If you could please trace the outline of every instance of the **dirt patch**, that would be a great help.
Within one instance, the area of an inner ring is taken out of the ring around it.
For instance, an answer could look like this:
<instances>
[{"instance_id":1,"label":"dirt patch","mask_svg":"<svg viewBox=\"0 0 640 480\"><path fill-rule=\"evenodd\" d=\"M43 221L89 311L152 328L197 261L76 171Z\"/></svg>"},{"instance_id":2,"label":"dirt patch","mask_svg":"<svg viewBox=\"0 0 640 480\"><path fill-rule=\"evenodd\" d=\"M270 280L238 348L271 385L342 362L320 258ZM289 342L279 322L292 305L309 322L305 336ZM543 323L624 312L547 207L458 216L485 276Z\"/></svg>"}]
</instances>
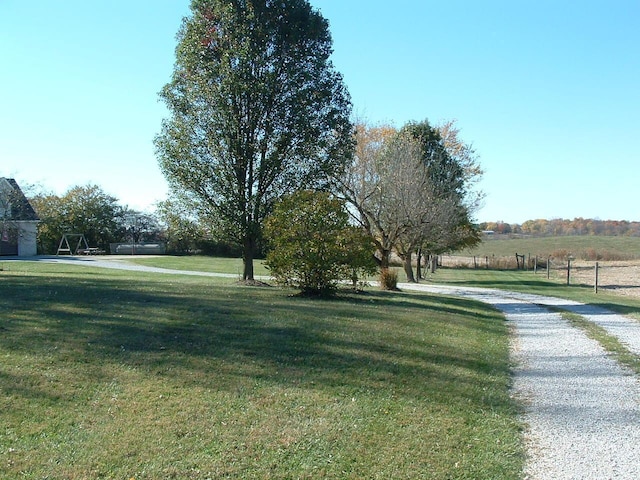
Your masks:
<instances>
[{"instance_id":1,"label":"dirt patch","mask_svg":"<svg viewBox=\"0 0 640 480\"><path fill-rule=\"evenodd\" d=\"M636 260L634 261L602 261L598 262L598 288L613 293L640 298L640 261ZM595 262L591 261L575 261L572 266L571 277L571 283L591 286L595 286Z\"/></svg>"}]
</instances>

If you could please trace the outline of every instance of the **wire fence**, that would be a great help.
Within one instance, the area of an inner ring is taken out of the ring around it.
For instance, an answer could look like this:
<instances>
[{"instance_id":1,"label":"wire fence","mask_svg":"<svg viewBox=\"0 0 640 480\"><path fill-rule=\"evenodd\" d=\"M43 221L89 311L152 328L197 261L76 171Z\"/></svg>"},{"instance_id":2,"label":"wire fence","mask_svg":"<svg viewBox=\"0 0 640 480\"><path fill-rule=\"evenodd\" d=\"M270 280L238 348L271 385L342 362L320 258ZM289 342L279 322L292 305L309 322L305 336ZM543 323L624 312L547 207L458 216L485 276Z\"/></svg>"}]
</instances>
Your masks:
<instances>
[{"instance_id":1,"label":"wire fence","mask_svg":"<svg viewBox=\"0 0 640 480\"><path fill-rule=\"evenodd\" d=\"M587 261L568 258L540 257L527 254L514 254L514 257L444 255L439 258L439 265L448 268L462 268L496 270L524 270L548 279L558 280L570 285L591 286L596 293L600 290L609 290L628 295L640 297L640 260L616 261Z\"/></svg>"}]
</instances>

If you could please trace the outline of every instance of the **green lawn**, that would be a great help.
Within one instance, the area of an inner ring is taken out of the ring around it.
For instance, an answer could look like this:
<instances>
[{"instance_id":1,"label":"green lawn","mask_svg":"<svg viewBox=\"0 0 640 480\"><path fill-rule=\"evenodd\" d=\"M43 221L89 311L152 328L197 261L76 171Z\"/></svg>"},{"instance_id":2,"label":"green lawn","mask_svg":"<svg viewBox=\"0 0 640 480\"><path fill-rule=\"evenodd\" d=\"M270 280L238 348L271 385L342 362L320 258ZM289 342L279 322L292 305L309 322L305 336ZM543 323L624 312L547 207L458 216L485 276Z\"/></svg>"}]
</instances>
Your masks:
<instances>
[{"instance_id":1,"label":"green lawn","mask_svg":"<svg viewBox=\"0 0 640 480\"><path fill-rule=\"evenodd\" d=\"M0 478L61 479L349 478L519 479L524 459L516 406L509 395L510 377L507 328L502 316L486 306L466 300L420 294L371 291L330 301L302 299L280 289L240 287L231 279L138 273L54 264L5 262L1 272L0 329Z\"/></svg>"},{"instance_id":2,"label":"green lawn","mask_svg":"<svg viewBox=\"0 0 640 480\"><path fill-rule=\"evenodd\" d=\"M239 258L231 258L200 256L195 255L193 256L157 256L152 257L138 256L131 257L129 261L137 264L169 269L182 270L199 271L232 274L237 274L238 278L242 278L243 268L243 261ZM254 273L258 276L268 276L269 272L261 260L254 260Z\"/></svg>"}]
</instances>

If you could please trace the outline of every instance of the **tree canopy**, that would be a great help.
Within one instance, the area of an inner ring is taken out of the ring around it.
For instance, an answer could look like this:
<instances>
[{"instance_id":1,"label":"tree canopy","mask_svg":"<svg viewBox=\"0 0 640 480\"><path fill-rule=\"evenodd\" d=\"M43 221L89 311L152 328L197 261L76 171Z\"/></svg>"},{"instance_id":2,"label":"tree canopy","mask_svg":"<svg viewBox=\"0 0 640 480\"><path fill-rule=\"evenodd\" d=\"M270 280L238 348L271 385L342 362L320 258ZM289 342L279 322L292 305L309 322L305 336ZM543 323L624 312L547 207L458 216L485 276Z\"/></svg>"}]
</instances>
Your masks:
<instances>
[{"instance_id":1,"label":"tree canopy","mask_svg":"<svg viewBox=\"0 0 640 480\"><path fill-rule=\"evenodd\" d=\"M350 206L354 221L369 233L375 244L378 251L380 265L383 270L388 269L390 255L398 237L399 231L394 222L389 221L388 216L389 210L384 209L389 200L385 198L387 192L383 185L385 178L386 167L383 157L385 146L397 133L394 127L387 125L371 126L359 121L354 130L355 148L355 153L352 160L344 172L335 179L337 186L337 194Z\"/></svg>"},{"instance_id":2,"label":"tree canopy","mask_svg":"<svg viewBox=\"0 0 640 480\"><path fill-rule=\"evenodd\" d=\"M329 60L332 44L327 21L304 0L192 0L191 16L185 19L179 32L175 66L171 81L162 89L161 96L171 112L155 142L160 166L171 186L186 195L217 219L224 233L243 247L244 280L253 280L253 259L264 221L279 197L304 188L320 188L327 182L329 175L341 170L350 157L352 148L352 128L349 118L351 107L349 96L341 77Z\"/></svg>"},{"instance_id":3,"label":"tree canopy","mask_svg":"<svg viewBox=\"0 0 640 480\"><path fill-rule=\"evenodd\" d=\"M90 246L95 246L105 250L109 249L109 243L123 237L124 233L122 222L125 209L119 205L116 198L106 193L99 186L90 184L83 186L76 186L71 188L61 196L50 193L42 193L31 198L30 201L41 220L38 230L38 245L41 253L55 253L63 234L70 233L83 234Z\"/></svg>"},{"instance_id":4,"label":"tree canopy","mask_svg":"<svg viewBox=\"0 0 640 480\"><path fill-rule=\"evenodd\" d=\"M457 131L451 127L445 142L439 129L425 121L408 123L398 131L389 126L372 127L362 124L356 128L356 153L349 167L338 181L338 194L350 204L355 219L371 236L376 244L382 272L387 269L392 249L405 261L405 270L410 281L414 278L411 269L413 254L424 249L431 253L439 253L478 241L478 236L471 224L471 210L475 202L467 202L468 186L481 173L472 149L458 139ZM456 151L450 146L458 146Z\"/></svg>"}]
</instances>

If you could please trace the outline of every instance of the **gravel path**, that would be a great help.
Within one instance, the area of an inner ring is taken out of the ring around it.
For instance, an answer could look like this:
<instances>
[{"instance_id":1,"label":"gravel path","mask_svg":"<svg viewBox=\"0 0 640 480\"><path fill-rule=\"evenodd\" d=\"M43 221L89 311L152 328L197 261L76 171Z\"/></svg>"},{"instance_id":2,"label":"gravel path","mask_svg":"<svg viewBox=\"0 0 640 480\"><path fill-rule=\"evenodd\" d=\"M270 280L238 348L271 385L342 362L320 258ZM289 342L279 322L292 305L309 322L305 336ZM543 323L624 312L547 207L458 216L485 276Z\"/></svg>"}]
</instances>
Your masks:
<instances>
[{"instance_id":1,"label":"gravel path","mask_svg":"<svg viewBox=\"0 0 640 480\"><path fill-rule=\"evenodd\" d=\"M400 289L466 297L491 304L502 312L514 328L512 351L515 365L513 393L524 403L524 421L527 426L526 443L528 458L525 470L525 480L597 479L634 480L640 478L640 378L608 356L601 346L547 307L558 307L575 312L598 324L617 337L633 352L640 355L640 323L603 309L558 298L479 288L414 284L401 284ZM55 257L40 260L151 272L214 276L220 275L204 272L176 271L132 264L122 260L87 258L63 259Z\"/></svg>"},{"instance_id":2,"label":"gravel path","mask_svg":"<svg viewBox=\"0 0 640 480\"><path fill-rule=\"evenodd\" d=\"M593 479L640 479L640 379L609 357L600 345L572 326L559 315L538 304L558 306L575 311L600 324L629 344L637 343L638 323L628 318L586 305L550 297L535 296L485 289L445 287L405 284L400 288L468 297L491 304L502 311L516 329L512 350L516 366L514 374L514 393L524 403L528 459L525 470L525 478L530 480Z\"/></svg>"}]
</instances>

